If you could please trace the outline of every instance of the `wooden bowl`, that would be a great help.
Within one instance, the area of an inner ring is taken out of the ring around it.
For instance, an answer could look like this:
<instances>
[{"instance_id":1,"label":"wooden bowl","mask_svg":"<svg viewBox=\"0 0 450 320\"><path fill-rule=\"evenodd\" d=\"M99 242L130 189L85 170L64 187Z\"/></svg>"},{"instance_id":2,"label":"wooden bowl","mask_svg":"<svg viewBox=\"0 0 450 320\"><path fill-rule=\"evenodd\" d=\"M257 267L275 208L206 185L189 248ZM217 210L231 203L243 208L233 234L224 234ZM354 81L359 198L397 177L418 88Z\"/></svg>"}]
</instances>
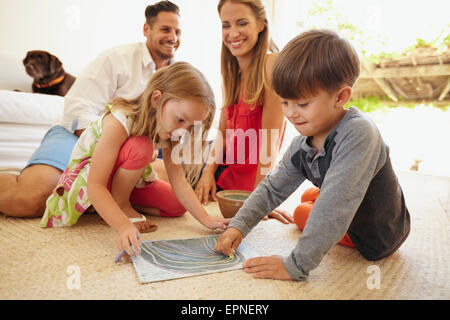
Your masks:
<instances>
[{"instance_id":1,"label":"wooden bowl","mask_svg":"<svg viewBox=\"0 0 450 320\"><path fill-rule=\"evenodd\" d=\"M235 215L242 206L244 202L252 192L241 190L223 190L216 193L217 199L219 204L220 210L224 218L231 218L235 216Z\"/></svg>"}]
</instances>

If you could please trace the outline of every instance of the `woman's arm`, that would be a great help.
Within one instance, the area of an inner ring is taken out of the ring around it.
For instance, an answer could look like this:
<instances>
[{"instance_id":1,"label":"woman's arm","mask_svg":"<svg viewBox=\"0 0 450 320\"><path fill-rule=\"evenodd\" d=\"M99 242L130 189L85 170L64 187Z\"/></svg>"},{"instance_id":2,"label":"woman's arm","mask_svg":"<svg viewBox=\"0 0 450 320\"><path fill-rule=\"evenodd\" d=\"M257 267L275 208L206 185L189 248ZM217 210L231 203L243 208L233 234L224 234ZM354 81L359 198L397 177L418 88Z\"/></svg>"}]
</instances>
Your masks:
<instances>
[{"instance_id":1,"label":"woman's arm","mask_svg":"<svg viewBox=\"0 0 450 320\"><path fill-rule=\"evenodd\" d=\"M174 193L177 198L186 210L190 212L201 224L211 229L219 228L224 230L231 219L211 218L201 204L194 191L185 178L184 172L181 165L177 165L171 160L172 146L168 147L163 149L163 159L170 183Z\"/></svg>"},{"instance_id":2,"label":"woman's arm","mask_svg":"<svg viewBox=\"0 0 450 320\"><path fill-rule=\"evenodd\" d=\"M281 105L281 98L276 94L271 86L272 74L272 68L278 54L269 54L267 58L266 67L266 79L267 81L264 93L264 99L262 113L262 128L266 134L262 135L263 139L261 145L254 188L263 180L268 173L274 169L279 152L283 127L285 119ZM276 219L286 224L293 223L292 217L288 214L279 210L274 210L264 219L271 218Z\"/></svg>"},{"instance_id":3,"label":"woman's arm","mask_svg":"<svg viewBox=\"0 0 450 320\"><path fill-rule=\"evenodd\" d=\"M284 122L284 116L281 105L281 99L274 91L271 86L272 72L273 65L277 56L276 54L269 54L267 57L265 74L266 73L267 82L264 92L264 98L262 112L262 128L264 133L260 151L256 177L255 182L255 188L275 166L279 151L280 139Z\"/></svg>"},{"instance_id":4,"label":"woman's arm","mask_svg":"<svg viewBox=\"0 0 450 320\"><path fill-rule=\"evenodd\" d=\"M104 117L102 124L103 131L92 156L87 185L87 190L88 196L96 210L105 221L109 225L119 234L119 248L125 249L128 254L134 255L130 248L130 241L137 251L139 248L137 237L138 231L118 205L107 188L107 184L117 158L121 146L128 137L124 127L110 114Z\"/></svg>"},{"instance_id":5,"label":"woman's arm","mask_svg":"<svg viewBox=\"0 0 450 320\"><path fill-rule=\"evenodd\" d=\"M224 158L225 143L226 121L226 112L225 107L221 109L218 132L215 139L212 145L210 153L208 156L207 164L205 166L203 170L202 175L196 187L195 192L200 202L201 202L207 205L210 191L213 200L216 201L215 193L217 189L214 175L219 165L218 163L222 163Z\"/></svg>"}]
</instances>

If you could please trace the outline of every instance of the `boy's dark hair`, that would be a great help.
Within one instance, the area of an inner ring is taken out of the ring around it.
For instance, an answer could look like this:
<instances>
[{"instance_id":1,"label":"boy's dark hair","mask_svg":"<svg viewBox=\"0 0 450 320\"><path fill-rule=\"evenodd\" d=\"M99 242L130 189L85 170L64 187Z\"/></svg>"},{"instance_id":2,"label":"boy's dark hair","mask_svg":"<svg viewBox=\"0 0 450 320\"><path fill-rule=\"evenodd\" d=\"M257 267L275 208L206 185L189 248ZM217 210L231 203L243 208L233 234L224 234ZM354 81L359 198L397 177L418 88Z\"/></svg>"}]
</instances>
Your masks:
<instances>
[{"instance_id":1,"label":"boy's dark hair","mask_svg":"<svg viewBox=\"0 0 450 320\"><path fill-rule=\"evenodd\" d=\"M180 11L178 6L170 1L164 0L165 1L160 1L154 4L147 6L145 10L145 15L147 24L151 27L152 27L155 20L157 16L160 12L172 12L178 15L180 15Z\"/></svg>"},{"instance_id":2,"label":"boy's dark hair","mask_svg":"<svg viewBox=\"0 0 450 320\"><path fill-rule=\"evenodd\" d=\"M360 72L360 63L357 53L348 41L338 36L335 32L327 30L310 30L299 35L290 41L280 53L273 67L272 84L275 91L279 96L285 99L296 99L314 96L319 88L332 93L342 85L346 85L353 86Z\"/></svg>"}]
</instances>

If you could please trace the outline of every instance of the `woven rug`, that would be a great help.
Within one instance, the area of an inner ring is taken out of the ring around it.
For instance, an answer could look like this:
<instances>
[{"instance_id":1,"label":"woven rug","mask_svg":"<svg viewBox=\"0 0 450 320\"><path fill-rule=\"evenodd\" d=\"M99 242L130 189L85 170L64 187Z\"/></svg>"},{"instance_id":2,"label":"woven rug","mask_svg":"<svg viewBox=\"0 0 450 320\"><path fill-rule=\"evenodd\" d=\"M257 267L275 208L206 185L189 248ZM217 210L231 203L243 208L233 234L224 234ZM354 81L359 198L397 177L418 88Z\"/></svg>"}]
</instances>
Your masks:
<instances>
[{"instance_id":1,"label":"woven rug","mask_svg":"<svg viewBox=\"0 0 450 320\"><path fill-rule=\"evenodd\" d=\"M318 268L312 271L308 280L304 282L258 280L241 270L237 270L145 284L140 284L132 264L123 262L114 265L114 258L117 253L115 232L100 222L101 218L96 213L83 215L77 224L70 228L43 229L39 227L39 219L15 219L0 214L0 299L161 299L165 300L192 299L217 299L221 300L240 299L286 300L299 299L450 299L450 288L448 267L450 263L449 222L449 193L450 179L405 172L398 174L411 215L412 230L409 237L399 250L391 256L376 262L367 261L354 249L336 245L324 258ZM248 240L260 255L287 255L292 249L301 233L294 224L285 225L274 220L262 221L248 236ZM142 234L143 240L156 240L198 237L214 234L198 223L189 213L179 218L151 218L159 227L157 232ZM280 207L292 211L298 201L302 188ZM204 207L211 216L221 216L217 203L211 203Z\"/></svg>"}]
</instances>

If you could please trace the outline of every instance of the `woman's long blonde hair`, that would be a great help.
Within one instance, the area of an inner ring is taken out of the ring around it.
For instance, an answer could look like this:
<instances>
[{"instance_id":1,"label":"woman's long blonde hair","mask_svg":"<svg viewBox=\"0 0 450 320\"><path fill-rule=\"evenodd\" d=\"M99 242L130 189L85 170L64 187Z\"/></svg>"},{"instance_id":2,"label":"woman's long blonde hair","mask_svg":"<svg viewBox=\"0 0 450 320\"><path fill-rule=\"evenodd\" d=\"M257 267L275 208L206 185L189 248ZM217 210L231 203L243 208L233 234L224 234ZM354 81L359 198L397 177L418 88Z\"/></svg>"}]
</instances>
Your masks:
<instances>
[{"instance_id":1,"label":"woman's long blonde hair","mask_svg":"<svg viewBox=\"0 0 450 320\"><path fill-rule=\"evenodd\" d=\"M262 21L265 27L258 36L258 40L253 50L253 59L249 71L248 77L245 84L245 93L244 102L250 105L255 105L263 102L264 86L267 85L265 73L266 58L268 52L279 52L278 48L271 39L269 35L268 21L264 5L261 0L220 0L218 6L218 12L220 13L223 6L226 2L245 4L251 8L257 20ZM241 84L240 69L237 59L231 53L224 43L222 43L221 56L221 70L222 78L223 98L224 106L230 106L239 102L241 95Z\"/></svg>"},{"instance_id":2,"label":"woman's long blonde hair","mask_svg":"<svg viewBox=\"0 0 450 320\"><path fill-rule=\"evenodd\" d=\"M159 142L159 136L161 113L162 108L167 101L171 99L183 100L186 99L198 99L204 103L208 108L208 117L203 123L202 132L206 134L212 124L216 108L213 91L205 77L200 71L187 62L176 62L171 65L161 68L152 75L146 88L142 94L136 98L129 100L119 97L113 99L110 103L112 111L119 110L132 117L134 120L131 128L130 135L135 136L146 135L152 140L154 144ZM188 165L185 173L188 181L191 185L195 184L199 177L201 166L194 166ZM151 98L154 91L159 90L162 94L160 99L158 105L152 105ZM202 139L202 153L206 147L208 143ZM195 139L190 139L192 151L194 150L193 145ZM190 133L193 138L193 128ZM173 145L179 142L172 142Z\"/></svg>"}]
</instances>

